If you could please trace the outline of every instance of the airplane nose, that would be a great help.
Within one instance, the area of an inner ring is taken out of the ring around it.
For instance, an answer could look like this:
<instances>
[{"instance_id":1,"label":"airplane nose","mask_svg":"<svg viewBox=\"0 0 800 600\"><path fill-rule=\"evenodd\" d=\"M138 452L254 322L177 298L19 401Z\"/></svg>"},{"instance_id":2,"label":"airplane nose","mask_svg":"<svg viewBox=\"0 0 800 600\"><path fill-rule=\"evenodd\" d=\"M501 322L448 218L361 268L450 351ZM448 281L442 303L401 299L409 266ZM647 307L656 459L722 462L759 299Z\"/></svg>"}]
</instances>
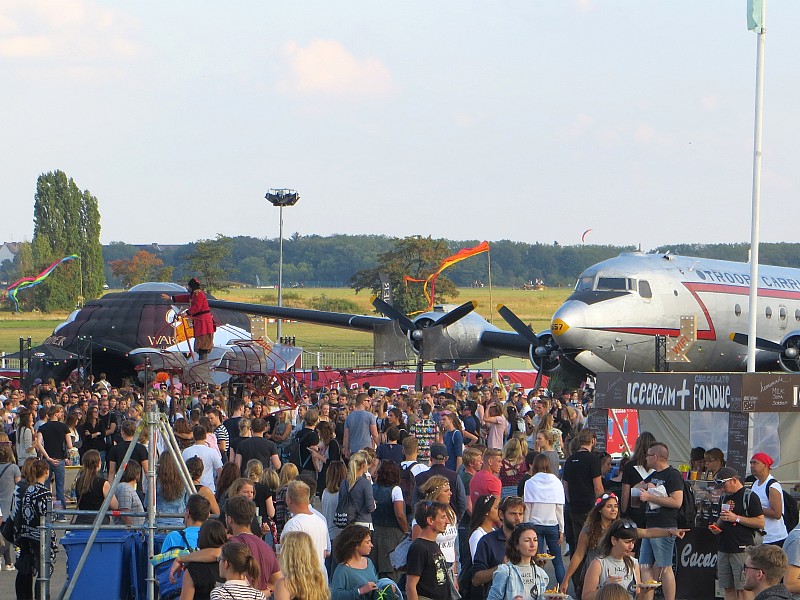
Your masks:
<instances>
[{"instance_id":1,"label":"airplane nose","mask_svg":"<svg viewBox=\"0 0 800 600\"><path fill-rule=\"evenodd\" d=\"M571 341L575 334L585 325L585 306L583 303L567 300L555 313L551 321L551 331L557 343L563 347L570 347Z\"/></svg>"}]
</instances>

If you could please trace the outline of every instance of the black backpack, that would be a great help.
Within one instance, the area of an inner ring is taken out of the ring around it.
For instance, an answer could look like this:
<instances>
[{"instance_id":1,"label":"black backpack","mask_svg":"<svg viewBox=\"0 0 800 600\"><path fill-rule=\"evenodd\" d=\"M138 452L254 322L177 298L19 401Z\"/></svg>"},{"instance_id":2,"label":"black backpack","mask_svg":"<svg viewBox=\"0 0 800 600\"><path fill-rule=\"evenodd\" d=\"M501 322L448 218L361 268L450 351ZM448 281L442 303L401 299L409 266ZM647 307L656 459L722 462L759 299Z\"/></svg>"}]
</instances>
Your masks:
<instances>
[{"instance_id":1,"label":"black backpack","mask_svg":"<svg viewBox=\"0 0 800 600\"><path fill-rule=\"evenodd\" d=\"M678 528L690 528L695 525L696 509L694 489L692 483L687 480L683 480L683 498L682 503L678 510L677 523Z\"/></svg>"},{"instance_id":2,"label":"black backpack","mask_svg":"<svg viewBox=\"0 0 800 600\"><path fill-rule=\"evenodd\" d=\"M401 469L399 486L403 494L407 515L410 514L413 508L412 503L413 494L415 489L415 477L412 472L412 468L418 464L416 460L407 466L402 466Z\"/></svg>"},{"instance_id":3,"label":"black backpack","mask_svg":"<svg viewBox=\"0 0 800 600\"><path fill-rule=\"evenodd\" d=\"M797 526L800 521L800 511L798 507L798 504L790 494L783 490L781 485L781 489L783 498L783 519L788 533ZM769 494L769 490L772 483L778 483L774 478L770 478L766 483L767 494Z\"/></svg>"}]
</instances>

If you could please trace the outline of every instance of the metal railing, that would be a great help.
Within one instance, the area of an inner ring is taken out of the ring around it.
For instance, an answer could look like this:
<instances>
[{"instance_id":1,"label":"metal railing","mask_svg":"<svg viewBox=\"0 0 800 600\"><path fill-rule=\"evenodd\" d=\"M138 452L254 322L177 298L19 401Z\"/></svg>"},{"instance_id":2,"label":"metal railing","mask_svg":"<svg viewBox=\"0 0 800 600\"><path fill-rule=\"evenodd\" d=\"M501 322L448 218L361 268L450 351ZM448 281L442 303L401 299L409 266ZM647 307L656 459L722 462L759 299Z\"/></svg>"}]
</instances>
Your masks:
<instances>
[{"instance_id":1,"label":"metal railing","mask_svg":"<svg viewBox=\"0 0 800 600\"><path fill-rule=\"evenodd\" d=\"M345 351L341 352L303 352L301 359L301 369L309 369L313 366L321 369L330 367L334 369L364 367L371 367L374 363L374 353L371 351Z\"/></svg>"},{"instance_id":2,"label":"metal railing","mask_svg":"<svg viewBox=\"0 0 800 600\"><path fill-rule=\"evenodd\" d=\"M18 359L7 358L5 351L0 354L0 369L6 369L19 370L20 366L20 360Z\"/></svg>"}]
</instances>

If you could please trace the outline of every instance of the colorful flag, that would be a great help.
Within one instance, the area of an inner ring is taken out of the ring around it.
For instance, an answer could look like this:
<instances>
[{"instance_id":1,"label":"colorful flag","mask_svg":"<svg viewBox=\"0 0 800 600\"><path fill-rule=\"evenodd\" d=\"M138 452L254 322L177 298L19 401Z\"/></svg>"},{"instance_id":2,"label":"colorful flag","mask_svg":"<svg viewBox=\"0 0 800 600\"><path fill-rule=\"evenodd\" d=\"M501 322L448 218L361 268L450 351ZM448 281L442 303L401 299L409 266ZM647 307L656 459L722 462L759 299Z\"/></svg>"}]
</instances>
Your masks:
<instances>
[{"instance_id":1,"label":"colorful flag","mask_svg":"<svg viewBox=\"0 0 800 600\"><path fill-rule=\"evenodd\" d=\"M455 254L444 259L440 264L436 272L427 277L425 280L415 279L408 276L403 277L405 282L422 282L424 294L429 303L427 310L433 310L435 295L435 282L441 272L447 268L465 259L490 250L489 244L486 240L472 248L464 248L460 250ZM428 286L430 283L430 292L428 292Z\"/></svg>"}]
</instances>

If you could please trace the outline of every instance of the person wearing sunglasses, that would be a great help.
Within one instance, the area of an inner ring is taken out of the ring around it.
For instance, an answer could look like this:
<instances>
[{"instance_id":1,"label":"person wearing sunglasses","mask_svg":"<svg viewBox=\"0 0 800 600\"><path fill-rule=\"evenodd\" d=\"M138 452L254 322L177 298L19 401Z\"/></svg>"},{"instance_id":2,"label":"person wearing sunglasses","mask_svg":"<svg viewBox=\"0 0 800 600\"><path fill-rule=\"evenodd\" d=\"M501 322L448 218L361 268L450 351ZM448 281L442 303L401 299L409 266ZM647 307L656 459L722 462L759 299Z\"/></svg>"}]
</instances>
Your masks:
<instances>
[{"instance_id":1,"label":"person wearing sunglasses","mask_svg":"<svg viewBox=\"0 0 800 600\"><path fill-rule=\"evenodd\" d=\"M717 572L720 587L724 589L726 600L735 600L737 596L741 599L744 588L743 570L746 560L745 549L755 543L755 533L763 528L765 522L761 502L757 494L745 488L741 483L738 472L730 467L723 467L716 472L715 486L722 491L720 517L709 529L720 536L718 551Z\"/></svg>"},{"instance_id":2,"label":"person wearing sunglasses","mask_svg":"<svg viewBox=\"0 0 800 600\"><path fill-rule=\"evenodd\" d=\"M539 543L534 524L530 523L523 523L516 526L509 537L506 545L505 562L499 565L493 577L487 600L540 600L544 598L549 582L549 577L545 571L535 563L535 557L538 551Z\"/></svg>"},{"instance_id":3,"label":"person wearing sunglasses","mask_svg":"<svg viewBox=\"0 0 800 600\"><path fill-rule=\"evenodd\" d=\"M638 537L636 524L628 520L617 520L609 528L600 542L598 555L589 565L586 572L581 600L595 600L598 590L608 583L615 583L620 585L628 591L629 597L644 600L649 600L653 595L653 588L645 589L638 586L643 582L638 561L633 555L634 546Z\"/></svg>"},{"instance_id":4,"label":"person wearing sunglasses","mask_svg":"<svg viewBox=\"0 0 800 600\"><path fill-rule=\"evenodd\" d=\"M780 547L768 544L748 548L746 552L746 558L743 568L744 589L754 593L756 600L788 600L795 597L789 591L786 585L781 583L787 568L787 557Z\"/></svg>"}]
</instances>

